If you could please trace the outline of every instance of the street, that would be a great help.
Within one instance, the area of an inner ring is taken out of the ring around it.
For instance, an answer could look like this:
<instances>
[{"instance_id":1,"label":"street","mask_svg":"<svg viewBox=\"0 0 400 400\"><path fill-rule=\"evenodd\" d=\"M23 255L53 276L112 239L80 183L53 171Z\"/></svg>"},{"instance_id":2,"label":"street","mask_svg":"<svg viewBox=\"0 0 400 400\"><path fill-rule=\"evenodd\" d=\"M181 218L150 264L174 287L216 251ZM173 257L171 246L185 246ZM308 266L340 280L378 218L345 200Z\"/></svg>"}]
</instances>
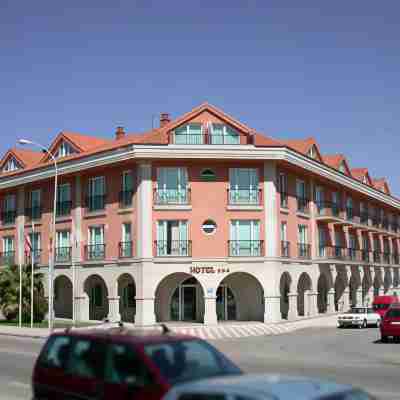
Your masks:
<instances>
[{"instance_id":1,"label":"street","mask_svg":"<svg viewBox=\"0 0 400 400\"><path fill-rule=\"evenodd\" d=\"M275 336L254 337L212 342L217 347L228 355L235 361L247 372L272 372L329 378L344 383L349 383L366 389L384 400L398 400L400 391L399 369L400 365L400 344L393 343L381 344L378 340L378 331L375 327L366 330L352 329L339 330L334 328L310 328L291 333ZM4 337L0 337L0 384L2 388L0 399L30 399L30 377L34 360L43 342L39 340Z\"/></svg>"}]
</instances>

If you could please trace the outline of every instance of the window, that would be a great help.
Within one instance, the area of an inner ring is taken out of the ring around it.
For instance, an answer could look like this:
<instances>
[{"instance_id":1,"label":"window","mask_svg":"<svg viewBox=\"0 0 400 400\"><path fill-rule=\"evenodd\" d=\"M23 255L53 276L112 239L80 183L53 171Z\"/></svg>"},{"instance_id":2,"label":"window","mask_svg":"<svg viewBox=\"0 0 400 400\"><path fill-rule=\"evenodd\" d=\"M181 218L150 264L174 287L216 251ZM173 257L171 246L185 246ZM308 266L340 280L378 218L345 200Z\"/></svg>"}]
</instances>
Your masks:
<instances>
[{"instance_id":1,"label":"window","mask_svg":"<svg viewBox=\"0 0 400 400\"><path fill-rule=\"evenodd\" d=\"M102 379L103 375L104 367L105 347L103 342L85 339L77 339L74 343L68 365L67 372L78 377L92 379Z\"/></svg>"},{"instance_id":2,"label":"window","mask_svg":"<svg viewBox=\"0 0 400 400\"><path fill-rule=\"evenodd\" d=\"M308 210L308 200L307 196L306 185L304 181L302 180L297 180L296 183L297 204L298 211L303 212L307 212Z\"/></svg>"},{"instance_id":3,"label":"window","mask_svg":"<svg viewBox=\"0 0 400 400\"><path fill-rule=\"evenodd\" d=\"M66 183L64 184L58 185L57 190L57 216L60 216L69 215L71 210L71 187L70 183Z\"/></svg>"},{"instance_id":4,"label":"window","mask_svg":"<svg viewBox=\"0 0 400 400\"><path fill-rule=\"evenodd\" d=\"M279 173L279 182L280 200L280 204L282 208L288 208L288 192L287 175L283 173Z\"/></svg>"},{"instance_id":5,"label":"window","mask_svg":"<svg viewBox=\"0 0 400 400\"><path fill-rule=\"evenodd\" d=\"M68 230L63 230L61 231L57 231L56 238L56 261L61 262L66 262L70 261L71 257L71 252L70 231Z\"/></svg>"},{"instance_id":6,"label":"window","mask_svg":"<svg viewBox=\"0 0 400 400\"><path fill-rule=\"evenodd\" d=\"M320 186L317 186L315 190L315 196L317 212L320 214L323 214L325 210L324 195L324 188Z\"/></svg>"},{"instance_id":7,"label":"window","mask_svg":"<svg viewBox=\"0 0 400 400\"><path fill-rule=\"evenodd\" d=\"M189 202L188 193L188 176L186 168L168 167L157 169L157 181L156 204L186 204Z\"/></svg>"},{"instance_id":8,"label":"window","mask_svg":"<svg viewBox=\"0 0 400 400\"><path fill-rule=\"evenodd\" d=\"M215 181L216 179L216 175L214 171L210 169L205 169L201 172L200 177L203 181Z\"/></svg>"},{"instance_id":9,"label":"window","mask_svg":"<svg viewBox=\"0 0 400 400\"><path fill-rule=\"evenodd\" d=\"M27 215L32 219L36 220L41 218L41 191L42 190L38 189L36 190L32 190L29 195L29 207L27 211Z\"/></svg>"},{"instance_id":10,"label":"window","mask_svg":"<svg viewBox=\"0 0 400 400\"><path fill-rule=\"evenodd\" d=\"M346 201L346 209L347 219L351 220L353 217L353 203L352 198L348 197Z\"/></svg>"},{"instance_id":11,"label":"window","mask_svg":"<svg viewBox=\"0 0 400 400\"><path fill-rule=\"evenodd\" d=\"M187 124L175 129L174 134L174 144L204 144L202 125L198 123L193 123L191 124Z\"/></svg>"},{"instance_id":12,"label":"window","mask_svg":"<svg viewBox=\"0 0 400 400\"><path fill-rule=\"evenodd\" d=\"M104 228L103 226L102 226L94 226L89 228L89 239L87 249L87 259L103 259L105 256Z\"/></svg>"},{"instance_id":13,"label":"window","mask_svg":"<svg viewBox=\"0 0 400 400\"><path fill-rule=\"evenodd\" d=\"M90 211L101 210L105 208L105 176L90 178L89 182L88 195L88 207Z\"/></svg>"},{"instance_id":14,"label":"window","mask_svg":"<svg viewBox=\"0 0 400 400\"><path fill-rule=\"evenodd\" d=\"M230 182L229 199L229 204L259 204L259 196L258 187L259 181L258 174L258 170L254 168L230 168L229 171Z\"/></svg>"},{"instance_id":15,"label":"window","mask_svg":"<svg viewBox=\"0 0 400 400\"><path fill-rule=\"evenodd\" d=\"M307 154L309 158L310 157L314 159L317 157L317 151L315 145L312 145L309 150Z\"/></svg>"},{"instance_id":16,"label":"window","mask_svg":"<svg viewBox=\"0 0 400 400\"><path fill-rule=\"evenodd\" d=\"M260 226L259 220L232 220L230 226L230 244L229 246L230 256L261 256Z\"/></svg>"},{"instance_id":17,"label":"window","mask_svg":"<svg viewBox=\"0 0 400 400\"><path fill-rule=\"evenodd\" d=\"M71 145L65 141L62 141L59 146L55 154L55 157L58 158L64 157L72 154L75 153L75 152Z\"/></svg>"},{"instance_id":18,"label":"window","mask_svg":"<svg viewBox=\"0 0 400 400\"><path fill-rule=\"evenodd\" d=\"M11 157L6 163L4 167L3 168L3 172L8 172L15 171L21 168L20 164L18 163L14 157Z\"/></svg>"},{"instance_id":19,"label":"window","mask_svg":"<svg viewBox=\"0 0 400 400\"><path fill-rule=\"evenodd\" d=\"M128 385L136 387L143 387L152 385L154 383L145 363L140 359L132 348L124 344L109 344L107 352L105 374L105 380L110 383L120 385Z\"/></svg>"},{"instance_id":20,"label":"window","mask_svg":"<svg viewBox=\"0 0 400 400\"><path fill-rule=\"evenodd\" d=\"M32 248L32 250L37 258L38 254L39 255L41 248L41 236L39 232L33 232L29 234L29 238Z\"/></svg>"},{"instance_id":21,"label":"window","mask_svg":"<svg viewBox=\"0 0 400 400\"><path fill-rule=\"evenodd\" d=\"M132 171L128 170L130 171L124 171L122 175L122 189L120 193L120 206L123 207L128 207L132 205L133 187L133 176Z\"/></svg>"},{"instance_id":22,"label":"window","mask_svg":"<svg viewBox=\"0 0 400 400\"><path fill-rule=\"evenodd\" d=\"M15 254L14 249L14 236L7 236L3 238L3 251L1 263L7 265L13 265L15 262L15 257L14 259Z\"/></svg>"},{"instance_id":23,"label":"window","mask_svg":"<svg viewBox=\"0 0 400 400\"><path fill-rule=\"evenodd\" d=\"M203 232L207 235L210 235L215 233L217 228L217 224L212 220L207 220L203 222L202 227Z\"/></svg>"},{"instance_id":24,"label":"window","mask_svg":"<svg viewBox=\"0 0 400 400\"><path fill-rule=\"evenodd\" d=\"M123 223L122 226L122 234L121 251L120 256L123 257L132 257L132 227L131 223Z\"/></svg>"},{"instance_id":25,"label":"window","mask_svg":"<svg viewBox=\"0 0 400 400\"><path fill-rule=\"evenodd\" d=\"M339 171L343 173L346 173L346 166L344 161L342 161L339 166Z\"/></svg>"},{"instance_id":26,"label":"window","mask_svg":"<svg viewBox=\"0 0 400 400\"><path fill-rule=\"evenodd\" d=\"M210 140L210 144L240 144L240 137L238 133L232 128L228 126L221 124L217 124L213 123L211 125Z\"/></svg>"},{"instance_id":27,"label":"window","mask_svg":"<svg viewBox=\"0 0 400 400\"><path fill-rule=\"evenodd\" d=\"M181 220L162 220L157 222L157 256L164 256L172 255L179 256L186 256L190 255L190 242L188 239L188 225L187 221Z\"/></svg>"},{"instance_id":28,"label":"window","mask_svg":"<svg viewBox=\"0 0 400 400\"><path fill-rule=\"evenodd\" d=\"M4 199L2 217L3 224L11 224L15 223L16 213L16 197L13 193L9 195L5 195Z\"/></svg>"},{"instance_id":29,"label":"window","mask_svg":"<svg viewBox=\"0 0 400 400\"><path fill-rule=\"evenodd\" d=\"M308 258L310 255L310 250L308 242L308 227L305 225L298 225L298 256L301 258Z\"/></svg>"},{"instance_id":30,"label":"window","mask_svg":"<svg viewBox=\"0 0 400 400\"><path fill-rule=\"evenodd\" d=\"M281 241L286 242L287 240L287 222L281 222L281 232L280 230Z\"/></svg>"},{"instance_id":31,"label":"window","mask_svg":"<svg viewBox=\"0 0 400 400\"><path fill-rule=\"evenodd\" d=\"M298 225L298 233L299 243L303 244L307 244L308 243L307 240L308 234L307 236L308 227L305 225Z\"/></svg>"},{"instance_id":32,"label":"window","mask_svg":"<svg viewBox=\"0 0 400 400\"><path fill-rule=\"evenodd\" d=\"M161 373L172 385L214 376L240 374L241 371L224 356L207 343L203 341L195 340L188 341L182 340L180 341L172 341L159 344L151 344L145 345L144 350L145 353L159 369Z\"/></svg>"},{"instance_id":33,"label":"window","mask_svg":"<svg viewBox=\"0 0 400 400\"><path fill-rule=\"evenodd\" d=\"M281 222L280 230L281 248L281 256L285 257L289 257L290 255L290 251L289 246L290 246L287 240L287 222Z\"/></svg>"},{"instance_id":34,"label":"window","mask_svg":"<svg viewBox=\"0 0 400 400\"><path fill-rule=\"evenodd\" d=\"M321 257L325 257L326 255L326 242L327 244L326 235L326 231L324 227L320 226L318 228L319 252L319 256Z\"/></svg>"},{"instance_id":35,"label":"window","mask_svg":"<svg viewBox=\"0 0 400 400\"><path fill-rule=\"evenodd\" d=\"M44 367L57 368L64 370L66 369L71 347L71 338L64 336L53 336L48 342L40 356L38 363Z\"/></svg>"}]
</instances>

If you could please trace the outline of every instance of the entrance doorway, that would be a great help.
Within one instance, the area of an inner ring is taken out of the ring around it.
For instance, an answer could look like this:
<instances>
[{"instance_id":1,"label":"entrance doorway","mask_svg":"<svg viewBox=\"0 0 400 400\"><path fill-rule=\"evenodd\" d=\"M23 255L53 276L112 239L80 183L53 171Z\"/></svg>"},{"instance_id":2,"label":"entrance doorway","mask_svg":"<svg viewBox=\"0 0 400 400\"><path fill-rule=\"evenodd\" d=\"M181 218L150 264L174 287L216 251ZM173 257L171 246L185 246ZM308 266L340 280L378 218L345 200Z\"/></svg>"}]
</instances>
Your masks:
<instances>
[{"instance_id":1,"label":"entrance doorway","mask_svg":"<svg viewBox=\"0 0 400 400\"><path fill-rule=\"evenodd\" d=\"M197 309L197 291L198 287L196 279L190 278L178 286L174 292L171 301L171 320L176 321L186 321L191 322L196 321Z\"/></svg>"},{"instance_id":2,"label":"entrance doorway","mask_svg":"<svg viewBox=\"0 0 400 400\"><path fill-rule=\"evenodd\" d=\"M230 320L237 320L236 313L236 301L233 293L231 289L226 285L223 284L218 287L216 295L216 309L218 321L219 320L225 321Z\"/></svg>"}]
</instances>

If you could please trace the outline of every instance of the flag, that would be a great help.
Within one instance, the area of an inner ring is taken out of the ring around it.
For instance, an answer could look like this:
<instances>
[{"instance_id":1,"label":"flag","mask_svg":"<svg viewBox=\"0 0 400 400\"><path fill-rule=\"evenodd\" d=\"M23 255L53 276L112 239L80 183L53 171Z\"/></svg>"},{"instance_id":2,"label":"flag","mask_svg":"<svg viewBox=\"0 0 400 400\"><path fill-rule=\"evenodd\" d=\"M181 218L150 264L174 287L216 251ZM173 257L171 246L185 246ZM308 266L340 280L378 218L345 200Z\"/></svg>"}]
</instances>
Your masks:
<instances>
[{"instance_id":1,"label":"flag","mask_svg":"<svg viewBox=\"0 0 400 400\"><path fill-rule=\"evenodd\" d=\"M26 253L30 253L33 249L29 234L25 234L25 251Z\"/></svg>"}]
</instances>

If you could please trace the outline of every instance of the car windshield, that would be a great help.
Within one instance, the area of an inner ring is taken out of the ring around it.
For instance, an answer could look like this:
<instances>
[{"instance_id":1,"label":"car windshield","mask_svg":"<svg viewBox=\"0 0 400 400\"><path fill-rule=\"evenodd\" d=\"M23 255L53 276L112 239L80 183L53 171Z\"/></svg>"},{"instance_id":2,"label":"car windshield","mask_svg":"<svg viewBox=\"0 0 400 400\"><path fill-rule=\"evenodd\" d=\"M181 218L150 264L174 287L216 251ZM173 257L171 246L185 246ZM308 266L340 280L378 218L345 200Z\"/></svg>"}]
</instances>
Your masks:
<instances>
[{"instance_id":1,"label":"car windshield","mask_svg":"<svg viewBox=\"0 0 400 400\"><path fill-rule=\"evenodd\" d=\"M363 314L367 311L366 310L365 308L354 308L350 309L347 313L348 314Z\"/></svg>"},{"instance_id":2,"label":"car windshield","mask_svg":"<svg viewBox=\"0 0 400 400\"><path fill-rule=\"evenodd\" d=\"M373 307L374 310L384 310L388 308L389 308L389 304L374 304Z\"/></svg>"},{"instance_id":3,"label":"car windshield","mask_svg":"<svg viewBox=\"0 0 400 400\"><path fill-rule=\"evenodd\" d=\"M400 307L399 309L395 308L397 309L392 309L387 312L386 315L387 318L400 318Z\"/></svg>"},{"instance_id":4,"label":"car windshield","mask_svg":"<svg viewBox=\"0 0 400 400\"><path fill-rule=\"evenodd\" d=\"M188 340L184 341L169 342L147 345L143 348L145 352L157 366L160 370L163 376L172 384L221 375L242 374L241 370L222 354L206 342L199 340Z\"/></svg>"},{"instance_id":5,"label":"car windshield","mask_svg":"<svg viewBox=\"0 0 400 400\"><path fill-rule=\"evenodd\" d=\"M359 390L355 389L357 390L353 390L340 393L332 395L325 396L320 398L320 400L376 400L375 398L363 391Z\"/></svg>"}]
</instances>

